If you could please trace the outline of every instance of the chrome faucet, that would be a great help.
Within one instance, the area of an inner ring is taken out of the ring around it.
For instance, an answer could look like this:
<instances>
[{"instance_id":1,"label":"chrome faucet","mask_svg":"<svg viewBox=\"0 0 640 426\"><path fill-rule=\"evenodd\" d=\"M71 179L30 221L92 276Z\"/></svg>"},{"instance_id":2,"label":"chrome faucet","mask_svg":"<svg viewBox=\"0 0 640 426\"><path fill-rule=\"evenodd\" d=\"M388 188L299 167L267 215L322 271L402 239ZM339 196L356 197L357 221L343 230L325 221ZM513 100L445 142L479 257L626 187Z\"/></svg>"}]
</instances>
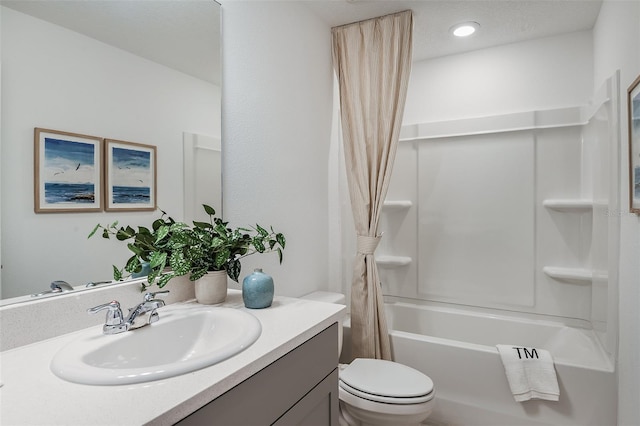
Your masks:
<instances>
[{"instance_id":1,"label":"chrome faucet","mask_svg":"<svg viewBox=\"0 0 640 426\"><path fill-rule=\"evenodd\" d=\"M39 293L31 294L31 297L37 297L45 295L62 293L69 291L73 291L73 287L66 282L61 280L57 280L50 283L50 290L44 291Z\"/></svg>"},{"instance_id":2,"label":"chrome faucet","mask_svg":"<svg viewBox=\"0 0 640 426\"><path fill-rule=\"evenodd\" d=\"M88 309L87 312L93 314L103 310L108 309L106 316L105 324L103 326L103 334L115 334L123 332L129 329L128 325L125 323L119 302L114 300L114 301Z\"/></svg>"},{"instance_id":3,"label":"chrome faucet","mask_svg":"<svg viewBox=\"0 0 640 426\"><path fill-rule=\"evenodd\" d=\"M156 295L169 293L169 290L152 293L146 293L144 296L144 301L136 306L129 309L129 315L126 321L129 325L129 329L139 328L152 323L158 321L159 317L156 311L159 308L165 306L165 302L160 299L155 299Z\"/></svg>"},{"instance_id":4,"label":"chrome faucet","mask_svg":"<svg viewBox=\"0 0 640 426\"><path fill-rule=\"evenodd\" d=\"M108 310L103 328L103 334L116 334L142 327L152 323L158 321L159 316L156 310L166 304L162 299L155 299L156 295L169 293L169 291L160 291L162 292L148 293L144 294L144 301L134 307L129 309L128 316L125 321L119 302L114 301L88 309L87 312L93 314L106 309Z\"/></svg>"}]
</instances>

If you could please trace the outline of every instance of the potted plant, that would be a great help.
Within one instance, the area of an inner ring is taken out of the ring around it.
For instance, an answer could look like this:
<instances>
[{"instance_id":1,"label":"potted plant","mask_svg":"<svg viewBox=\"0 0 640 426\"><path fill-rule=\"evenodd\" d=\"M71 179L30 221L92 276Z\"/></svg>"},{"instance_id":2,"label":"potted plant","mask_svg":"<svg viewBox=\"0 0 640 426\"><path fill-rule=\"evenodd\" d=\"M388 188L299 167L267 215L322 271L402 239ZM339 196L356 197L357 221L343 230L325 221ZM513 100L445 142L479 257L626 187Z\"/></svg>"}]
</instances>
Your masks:
<instances>
[{"instance_id":1,"label":"potted plant","mask_svg":"<svg viewBox=\"0 0 640 426\"><path fill-rule=\"evenodd\" d=\"M161 217L153 222L151 230L140 225L137 230L129 226L120 226L115 222L108 226L96 225L90 234L89 239L101 228L103 238L109 239L113 237L121 241L128 241L127 246L133 254L123 268L113 267L115 280L122 279L125 271L131 273L141 272L144 263L148 264L149 272L147 280L150 285L157 281L158 287L164 287L172 278L189 274L189 279L196 282L196 293L199 288L206 289L211 287L201 281L215 276L220 281L224 280L224 296L221 289L213 296L213 300L205 303L220 303L226 296L226 276L237 282L241 271L241 258L257 253L276 252L281 264L283 259L283 251L286 242L283 234L275 232L271 226L268 231L264 226L231 228L220 218L215 217L215 211L211 206L203 205L204 210L209 216L209 222L194 221L192 226L182 222L176 222L163 211Z\"/></svg>"}]
</instances>

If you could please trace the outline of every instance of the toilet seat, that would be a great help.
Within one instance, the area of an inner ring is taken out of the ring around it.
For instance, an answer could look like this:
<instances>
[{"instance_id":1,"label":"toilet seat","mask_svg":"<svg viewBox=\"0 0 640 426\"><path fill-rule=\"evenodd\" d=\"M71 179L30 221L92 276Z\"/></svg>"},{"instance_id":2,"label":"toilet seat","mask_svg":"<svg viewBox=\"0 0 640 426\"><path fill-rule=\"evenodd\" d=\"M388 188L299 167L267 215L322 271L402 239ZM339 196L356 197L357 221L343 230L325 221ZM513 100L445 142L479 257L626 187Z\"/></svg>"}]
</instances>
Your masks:
<instances>
[{"instance_id":1,"label":"toilet seat","mask_svg":"<svg viewBox=\"0 0 640 426\"><path fill-rule=\"evenodd\" d=\"M401 405L408 404L417 404L430 401L433 397L433 392L427 395L420 397L412 397L408 398L404 397L390 397L362 392L352 387L341 381L340 380L339 385L341 389L355 396L375 402L390 404L397 404Z\"/></svg>"},{"instance_id":2,"label":"toilet seat","mask_svg":"<svg viewBox=\"0 0 640 426\"><path fill-rule=\"evenodd\" d=\"M355 396L376 402L391 404L418 404L430 401L433 397L433 382L428 376L410 367L390 361L383 360L358 358L339 372L339 385L341 389Z\"/></svg>"}]
</instances>

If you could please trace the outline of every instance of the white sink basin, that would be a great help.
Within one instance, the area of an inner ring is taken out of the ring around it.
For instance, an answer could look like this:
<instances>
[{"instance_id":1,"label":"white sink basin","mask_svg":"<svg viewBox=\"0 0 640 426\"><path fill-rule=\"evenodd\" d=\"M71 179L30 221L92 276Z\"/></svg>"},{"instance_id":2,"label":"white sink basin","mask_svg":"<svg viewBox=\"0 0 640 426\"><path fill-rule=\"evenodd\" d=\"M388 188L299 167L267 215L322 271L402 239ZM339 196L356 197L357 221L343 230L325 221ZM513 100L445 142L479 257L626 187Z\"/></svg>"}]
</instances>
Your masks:
<instances>
[{"instance_id":1,"label":"white sink basin","mask_svg":"<svg viewBox=\"0 0 640 426\"><path fill-rule=\"evenodd\" d=\"M92 385L119 385L146 382L175 376L210 366L234 356L254 343L261 334L261 324L252 314L236 309L195 305L186 305L178 308L170 307L159 309L160 321L138 329L114 335L105 335L97 328L86 330L77 338L61 349L54 357L50 366L53 373L67 381Z\"/></svg>"}]
</instances>

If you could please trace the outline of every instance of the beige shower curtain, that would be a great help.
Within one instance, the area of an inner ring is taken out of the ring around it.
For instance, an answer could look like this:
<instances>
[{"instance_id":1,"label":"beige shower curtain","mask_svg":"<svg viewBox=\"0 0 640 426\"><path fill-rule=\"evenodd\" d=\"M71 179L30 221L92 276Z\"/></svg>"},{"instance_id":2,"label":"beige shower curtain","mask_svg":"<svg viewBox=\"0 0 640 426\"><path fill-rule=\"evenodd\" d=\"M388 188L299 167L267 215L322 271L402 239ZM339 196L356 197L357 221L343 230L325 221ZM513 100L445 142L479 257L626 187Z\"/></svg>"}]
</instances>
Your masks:
<instances>
[{"instance_id":1,"label":"beige shower curtain","mask_svg":"<svg viewBox=\"0 0 640 426\"><path fill-rule=\"evenodd\" d=\"M357 253L355 258L351 293L351 311L352 353L354 357L391 359L391 353L382 295L374 253L380 239L378 232L379 216L388 188L400 130L411 66L413 17L411 10L338 27L332 29L334 66L339 84L341 117L348 184L357 237Z\"/></svg>"}]
</instances>

